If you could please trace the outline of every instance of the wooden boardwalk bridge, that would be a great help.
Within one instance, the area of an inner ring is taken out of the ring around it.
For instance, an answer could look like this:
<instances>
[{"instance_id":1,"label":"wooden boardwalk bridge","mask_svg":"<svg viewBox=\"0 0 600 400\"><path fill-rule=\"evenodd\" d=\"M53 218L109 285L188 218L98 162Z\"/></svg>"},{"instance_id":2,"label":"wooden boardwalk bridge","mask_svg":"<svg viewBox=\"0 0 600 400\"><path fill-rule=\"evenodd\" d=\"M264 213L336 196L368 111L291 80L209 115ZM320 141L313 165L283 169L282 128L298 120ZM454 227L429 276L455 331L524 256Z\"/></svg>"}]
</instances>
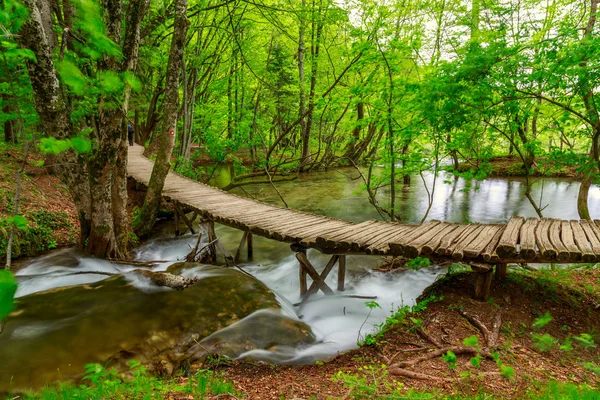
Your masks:
<instances>
[{"instance_id":1,"label":"wooden boardwalk bridge","mask_svg":"<svg viewBox=\"0 0 600 400\"><path fill-rule=\"evenodd\" d=\"M417 256L442 258L471 263L476 271L481 271L481 287L476 287L477 297L484 297L491 278L491 264L497 264L496 272L503 276L507 263L539 262L543 263L600 262L600 221L545 219L514 217L506 224L464 224L444 222L433 220L420 225L382 222L373 220L360 223L354 223L290 209L282 208L234 195L170 172L164 185L163 196L197 211L204 219L242 230L250 253L253 234L280 241L290 243L300 263L300 289L302 294L310 295L320 289L327 294L334 293L323 281L334 266L338 265L338 290L344 290L345 268L345 256L351 254L402 256L413 258ZM129 146L128 175L141 184L148 185L154 163L143 156L143 146ZM319 275L306 256L306 250L311 248L333 256ZM307 273L313 280L312 286L307 288Z\"/></svg>"}]
</instances>

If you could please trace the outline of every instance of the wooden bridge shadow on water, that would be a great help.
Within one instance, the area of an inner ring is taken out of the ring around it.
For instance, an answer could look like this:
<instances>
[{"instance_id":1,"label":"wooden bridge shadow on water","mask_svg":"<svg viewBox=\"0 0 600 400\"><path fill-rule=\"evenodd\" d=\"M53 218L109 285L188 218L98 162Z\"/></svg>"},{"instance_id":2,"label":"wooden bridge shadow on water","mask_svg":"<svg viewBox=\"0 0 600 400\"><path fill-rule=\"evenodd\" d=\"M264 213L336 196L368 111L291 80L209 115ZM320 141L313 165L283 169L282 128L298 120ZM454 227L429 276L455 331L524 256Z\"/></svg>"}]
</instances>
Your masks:
<instances>
[{"instance_id":1,"label":"wooden bridge shadow on water","mask_svg":"<svg viewBox=\"0 0 600 400\"><path fill-rule=\"evenodd\" d=\"M216 238L214 234L214 222L244 231L238 254L244 244L247 248L249 257L252 257L252 234L290 244L299 262L300 291L304 300L321 289L327 296L335 293L324 280L337 264L338 270L337 291L344 291L346 256L356 254L415 257L419 256L468 262L478 275L475 287L475 298L484 299L488 295L492 277L492 266L496 265L496 274L500 279L505 276L507 263L585 263L600 262L600 221L545 219L512 217L507 224L461 224L432 220L420 225L393 223L371 220L359 224L291 209L282 208L232 194L170 172L166 179L163 192L165 198L195 211L209 222L209 242ZM144 147L137 145L129 146L127 172L138 183L148 186L154 163L143 155ZM307 257L307 249L314 249L332 256L320 275ZM311 286L307 286L307 275L313 279Z\"/></svg>"}]
</instances>

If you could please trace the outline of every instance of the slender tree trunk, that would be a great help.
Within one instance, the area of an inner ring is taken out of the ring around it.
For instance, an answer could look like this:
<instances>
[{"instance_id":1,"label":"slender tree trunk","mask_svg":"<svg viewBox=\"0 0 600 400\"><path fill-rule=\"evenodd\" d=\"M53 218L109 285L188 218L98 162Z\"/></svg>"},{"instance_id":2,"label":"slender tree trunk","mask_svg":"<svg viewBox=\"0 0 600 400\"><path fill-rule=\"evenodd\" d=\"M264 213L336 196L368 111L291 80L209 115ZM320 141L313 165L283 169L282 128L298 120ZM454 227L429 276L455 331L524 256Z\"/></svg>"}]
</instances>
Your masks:
<instances>
[{"instance_id":1,"label":"slender tree trunk","mask_svg":"<svg viewBox=\"0 0 600 400\"><path fill-rule=\"evenodd\" d=\"M307 126L306 117L306 103L305 80L305 38L306 24L305 20L306 6L306 0L302 0L301 10L299 17L299 41L297 57L298 61L298 70L299 100L300 134L302 138Z\"/></svg>"},{"instance_id":2,"label":"slender tree trunk","mask_svg":"<svg viewBox=\"0 0 600 400\"><path fill-rule=\"evenodd\" d=\"M313 18L313 38L311 46L311 73L309 99L309 107L304 130L302 137L302 153L301 170L303 170L311 163L310 146L310 140L312 127L313 123L315 103L315 96L318 67L318 62L320 50L320 44L322 33L323 23L321 15L320 4L318 12L314 8L314 0L313 1L313 10L312 14Z\"/></svg>"},{"instance_id":3,"label":"slender tree trunk","mask_svg":"<svg viewBox=\"0 0 600 400\"><path fill-rule=\"evenodd\" d=\"M169 171L172 152L174 146L179 104L179 77L183 60L183 52L189 23L186 17L188 0L176 0L174 8L175 17L173 34L168 62L164 102L164 128L160 136L159 147L156 160L154 165L143 205L139 216L134 223L134 229L140 237L149 235L154 224L159 210L165 180Z\"/></svg>"}]
</instances>

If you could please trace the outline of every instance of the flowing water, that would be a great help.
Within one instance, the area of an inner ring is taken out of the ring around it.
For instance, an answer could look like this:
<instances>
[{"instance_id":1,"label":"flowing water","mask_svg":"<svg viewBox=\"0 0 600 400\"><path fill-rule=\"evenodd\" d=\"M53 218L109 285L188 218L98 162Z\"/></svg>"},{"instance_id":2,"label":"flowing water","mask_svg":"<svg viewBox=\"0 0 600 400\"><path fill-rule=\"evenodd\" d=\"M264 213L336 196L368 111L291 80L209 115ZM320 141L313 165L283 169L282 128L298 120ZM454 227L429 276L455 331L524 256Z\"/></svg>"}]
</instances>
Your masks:
<instances>
[{"instance_id":1,"label":"flowing water","mask_svg":"<svg viewBox=\"0 0 600 400\"><path fill-rule=\"evenodd\" d=\"M233 269L226 270L205 266L182 270L182 275L200 277L200 283L181 292L157 287L134 272L135 266L112 263L79 255L71 248L23 262L17 273L19 285L17 307L0 334L0 360L13 360L0 363L0 392L39 386L50 381L75 377L87 362L141 358L147 362L161 365L168 371L177 366L175 353L197 356L199 346L182 345L192 337L201 341L201 348L229 343L228 352L235 356L280 363L310 363L331 358L356 346L356 341L371 331L396 307L414 304L415 300L446 269L435 266L427 269L382 274L370 270L382 261L380 257L350 256L347 261L347 290L341 295L330 297L317 295L299 309L298 265L289 245L254 236L254 260L241 262L240 267L256 279ZM451 221L505 222L513 215L536 216L524 194L524 180L517 178L497 178L471 182L442 176L437 181L428 218ZM289 207L358 222L379 217L361 189L362 184L352 169L305 174L295 181L277 184ZM571 180L545 178L534 183L532 194L544 209L545 217L577 218L576 201L579 184ZM158 272L184 258L197 239L190 234L174 238L169 225L164 233L135 250L137 260L166 260L155 267ZM413 185L399 191L397 201L399 213L406 222L419 222L427 209L433 176L425 176L426 188L419 177L413 177ZM234 193L252 197L275 204L281 204L278 194L267 184L234 189ZM234 253L243 233L217 224L217 235L228 252ZM594 186L590 191L589 205L593 217L600 218L600 188ZM362 299L348 296L375 296L382 309L369 310ZM326 264L327 257L310 250L309 257L320 269ZM214 181L220 185L227 184L228 177L226 168ZM124 274L123 278L84 273L91 271ZM337 277L334 269L326 281L334 288ZM380 203L385 206L387 193L380 193Z\"/></svg>"}]
</instances>

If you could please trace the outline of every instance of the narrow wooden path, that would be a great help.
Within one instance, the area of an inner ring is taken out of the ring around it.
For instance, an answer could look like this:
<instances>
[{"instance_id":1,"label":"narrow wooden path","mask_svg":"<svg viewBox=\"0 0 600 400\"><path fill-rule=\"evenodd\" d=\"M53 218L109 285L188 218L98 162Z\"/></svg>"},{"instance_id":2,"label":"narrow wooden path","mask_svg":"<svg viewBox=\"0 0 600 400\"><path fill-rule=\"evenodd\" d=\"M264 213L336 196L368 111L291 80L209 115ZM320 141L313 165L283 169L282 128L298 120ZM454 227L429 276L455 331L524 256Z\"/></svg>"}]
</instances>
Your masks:
<instances>
[{"instance_id":1,"label":"narrow wooden path","mask_svg":"<svg viewBox=\"0 0 600 400\"><path fill-rule=\"evenodd\" d=\"M198 211L206 219L274 240L291 243L292 249L302 254L306 249L313 248L323 253L337 255L358 254L388 255L414 257L421 256L503 264L511 262L536 262L555 263L600 261L600 230L598 222L586 221L513 217L507 224L462 224L443 222L433 220L421 225L413 225L372 221L353 223L295 210L281 208L231 194L169 172L163 192L164 197L178 202ZM151 175L153 163L143 155L143 147L136 145L129 147L128 174L139 183L147 185Z\"/></svg>"}]
</instances>

